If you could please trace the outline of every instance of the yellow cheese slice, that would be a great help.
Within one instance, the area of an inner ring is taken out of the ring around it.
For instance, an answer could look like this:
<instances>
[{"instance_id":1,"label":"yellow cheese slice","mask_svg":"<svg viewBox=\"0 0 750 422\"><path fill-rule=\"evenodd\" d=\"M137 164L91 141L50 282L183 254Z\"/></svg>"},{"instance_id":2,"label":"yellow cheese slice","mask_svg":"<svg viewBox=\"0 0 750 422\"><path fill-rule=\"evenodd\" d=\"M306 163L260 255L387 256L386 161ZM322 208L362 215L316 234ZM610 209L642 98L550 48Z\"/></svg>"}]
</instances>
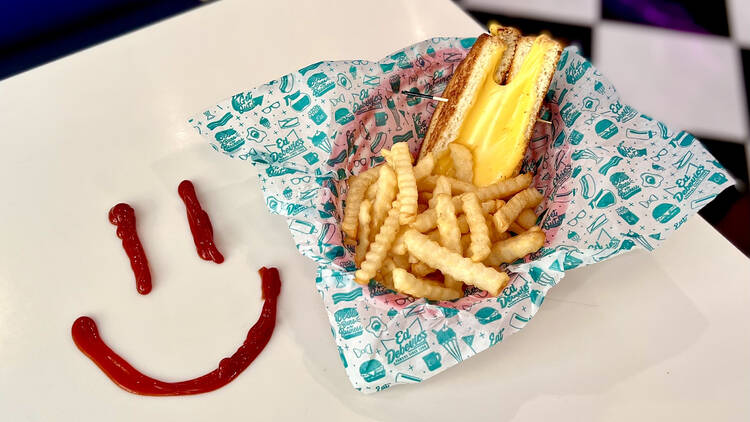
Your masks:
<instances>
[{"instance_id":1,"label":"yellow cheese slice","mask_svg":"<svg viewBox=\"0 0 750 422\"><path fill-rule=\"evenodd\" d=\"M508 84L500 85L494 81L494 74L503 53L503 48L498 48L492 58L491 65L487 67L484 81L455 141L467 147L473 152L474 164L474 185L486 186L514 175L525 153L526 145L525 134L529 119L536 119L535 103L538 92L534 85L538 80L543 67L545 49L538 36L523 62L520 70Z\"/></svg>"}]
</instances>

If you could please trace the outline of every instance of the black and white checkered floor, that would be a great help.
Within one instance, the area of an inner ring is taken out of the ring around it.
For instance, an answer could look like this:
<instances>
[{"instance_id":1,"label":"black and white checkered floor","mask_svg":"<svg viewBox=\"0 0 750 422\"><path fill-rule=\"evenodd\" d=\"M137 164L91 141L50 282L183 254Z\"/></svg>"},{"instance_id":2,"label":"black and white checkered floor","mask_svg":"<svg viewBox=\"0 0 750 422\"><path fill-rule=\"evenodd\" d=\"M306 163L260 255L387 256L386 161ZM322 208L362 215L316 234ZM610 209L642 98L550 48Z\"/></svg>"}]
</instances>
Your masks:
<instances>
[{"instance_id":1,"label":"black and white checkered floor","mask_svg":"<svg viewBox=\"0 0 750 422\"><path fill-rule=\"evenodd\" d=\"M723 0L698 2L690 0L459 0L455 2L483 25L493 19L503 24L517 27L525 33L537 33L544 30L570 44L576 44L614 84L623 98L643 111L695 134L711 152L737 178L737 186L726 190L701 212L702 216L749 257L750 255L750 194L748 188L750 161L750 128L748 106L750 102L750 0Z\"/></svg>"}]
</instances>

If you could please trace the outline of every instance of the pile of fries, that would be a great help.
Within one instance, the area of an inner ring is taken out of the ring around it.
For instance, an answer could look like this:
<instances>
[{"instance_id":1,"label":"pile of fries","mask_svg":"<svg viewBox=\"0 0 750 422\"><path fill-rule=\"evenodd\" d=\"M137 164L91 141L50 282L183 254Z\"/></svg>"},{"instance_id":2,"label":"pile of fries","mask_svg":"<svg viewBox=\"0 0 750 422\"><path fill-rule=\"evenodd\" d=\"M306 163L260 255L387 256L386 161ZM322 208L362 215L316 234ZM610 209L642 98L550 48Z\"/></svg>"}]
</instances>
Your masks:
<instances>
[{"instance_id":1,"label":"pile of fries","mask_svg":"<svg viewBox=\"0 0 750 422\"><path fill-rule=\"evenodd\" d=\"M415 165L406 143L396 143L391 150L381 151L387 162L348 179L349 187L342 227L346 243L354 246L357 269L355 276L356 283L366 284L373 279L388 288L404 294L440 301L458 299L464 295L464 284L475 286L495 296L499 294L509 280L507 273L498 267L538 250L544 245L545 235L536 224L537 216L533 210L541 203L542 195L531 185L532 175L527 173L483 187L473 186L473 164L471 152L461 145L453 144L441 154L449 155L452 166L447 174L436 174L436 163L445 157L428 154Z\"/></svg>"}]
</instances>

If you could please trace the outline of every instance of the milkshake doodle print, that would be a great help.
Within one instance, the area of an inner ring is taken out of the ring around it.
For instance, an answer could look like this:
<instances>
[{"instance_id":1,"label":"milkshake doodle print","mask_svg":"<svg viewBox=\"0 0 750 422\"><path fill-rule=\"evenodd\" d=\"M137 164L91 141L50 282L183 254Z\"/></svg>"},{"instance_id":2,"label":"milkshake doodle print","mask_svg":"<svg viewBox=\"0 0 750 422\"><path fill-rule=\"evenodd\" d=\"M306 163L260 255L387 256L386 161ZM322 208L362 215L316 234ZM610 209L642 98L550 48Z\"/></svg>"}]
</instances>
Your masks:
<instances>
[{"instance_id":1,"label":"milkshake doodle print","mask_svg":"<svg viewBox=\"0 0 750 422\"><path fill-rule=\"evenodd\" d=\"M567 270L595 263L637 248L652 250L733 181L692 135L676 130L622 102L608 80L573 48L563 50L540 117L552 124L537 124L521 170L535 173L534 185L545 197L536 211L548 241L536 254L507 266L512 278L498 298L472 287L465 297L452 302L432 302L399 295L374 282L364 287L353 283L353 252L344 245L339 227L347 191L346 179L384 161L379 150L404 141L416 157L436 104L432 100L400 94L401 90L439 96L475 39L432 38L391 54L378 61L357 60L317 62L258 87L238 94L194 115L189 121L215 150L236 159L250 161L256 170L269 211L285 217L299 252L319 263L315 285L325 305L342 364L354 388L369 394L397 384L420 382L496 344L524 327L538 311L548 290L561 280Z\"/></svg>"}]
</instances>

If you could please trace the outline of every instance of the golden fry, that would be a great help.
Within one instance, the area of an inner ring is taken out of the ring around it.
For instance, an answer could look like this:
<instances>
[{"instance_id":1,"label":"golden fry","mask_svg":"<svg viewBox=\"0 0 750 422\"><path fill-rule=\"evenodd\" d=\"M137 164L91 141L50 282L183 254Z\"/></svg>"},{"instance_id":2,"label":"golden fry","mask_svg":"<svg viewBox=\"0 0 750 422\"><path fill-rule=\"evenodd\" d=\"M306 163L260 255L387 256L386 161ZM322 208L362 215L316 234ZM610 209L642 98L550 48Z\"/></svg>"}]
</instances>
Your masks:
<instances>
[{"instance_id":1,"label":"golden fry","mask_svg":"<svg viewBox=\"0 0 750 422\"><path fill-rule=\"evenodd\" d=\"M441 194L436 196L437 202L436 206L437 218L437 227L440 237L440 244L449 250L461 254L461 246L460 242L461 234L452 201L448 195Z\"/></svg>"},{"instance_id":2,"label":"golden fry","mask_svg":"<svg viewBox=\"0 0 750 422\"><path fill-rule=\"evenodd\" d=\"M369 185L369 187L366 192L365 198L371 201L374 201L378 188L378 184L377 181ZM381 168L381 174L382 172L382 166ZM378 176L378 180L380 179Z\"/></svg>"},{"instance_id":3,"label":"golden fry","mask_svg":"<svg viewBox=\"0 0 750 422\"><path fill-rule=\"evenodd\" d=\"M460 239L461 246L461 250L465 252L462 254L466 257L468 257L466 253L469 249L471 242L471 235L470 233L466 233L461 236L461 241Z\"/></svg>"},{"instance_id":4,"label":"golden fry","mask_svg":"<svg viewBox=\"0 0 750 422\"><path fill-rule=\"evenodd\" d=\"M496 297L509 279L507 274L473 261L447 249L432 241L426 236L415 230L409 230L405 235L405 243L409 252L428 265L439 270L446 276L450 276L457 280L481 288Z\"/></svg>"},{"instance_id":5,"label":"golden fry","mask_svg":"<svg viewBox=\"0 0 750 422\"><path fill-rule=\"evenodd\" d=\"M431 152L419 160L414 167L414 171L415 179L418 181L430 175L434 169L436 161L434 154Z\"/></svg>"},{"instance_id":6,"label":"golden fry","mask_svg":"<svg viewBox=\"0 0 750 422\"><path fill-rule=\"evenodd\" d=\"M462 291L441 286L434 281L421 279L400 268L395 268L392 273L394 286L397 291L417 297L423 297L432 300L453 300L462 297Z\"/></svg>"},{"instance_id":7,"label":"golden fry","mask_svg":"<svg viewBox=\"0 0 750 422\"><path fill-rule=\"evenodd\" d=\"M405 254L395 254L391 257L393 262L396 267L404 269L408 269L410 268L410 264L408 261L408 257L405 252Z\"/></svg>"},{"instance_id":8,"label":"golden fry","mask_svg":"<svg viewBox=\"0 0 750 422\"><path fill-rule=\"evenodd\" d=\"M418 188L421 190L427 190L431 191L435 189L435 186L439 177L445 177L450 184L452 194L454 195L469 192L475 192L479 189L470 182L466 182L452 177L437 175L431 175L426 177L418 182Z\"/></svg>"},{"instance_id":9,"label":"golden fry","mask_svg":"<svg viewBox=\"0 0 750 422\"><path fill-rule=\"evenodd\" d=\"M450 143L448 146L453 164L455 177L458 180L470 183L473 181L473 159L471 151L464 146L456 143Z\"/></svg>"},{"instance_id":10,"label":"golden fry","mask_svg":"<svg viewBox=\"0 0 750 422\"><path fill-rule=\"evenodd\" d=\"M411 264L411 273L418 277L424 277L429 274L436 270L432 268L426 264L420 261L415 263Z\"/></svg>"},{"instance_id":11,"label":"golden fry","mask_svg":"<svg viewBox=\"0 0 750 422\"><path fill-rule=\"evenodd\" d=\"M412 165L412 157L407 143L403 142L394 145L390 152L390 162L397 176L398 194L398 198L401 213L399 219L399 224L404 225L409 224L413 222L417 214L418 194L416 182Z\"/></svg>"},{"instance_id":12,"label":"golden fry","mask_svg":"<svg viewBox=\"0 0 750 422\"><path fill-rule=\"evenodd\" d=\"M411 228L408 226L401 226L393 243L390 252L395 255L406 255L407 253L406 247L404 241L404 234ZM438 230L432 230L424 234L426 234L433 241L439 242L440 236Z\"/></svg>"},{"instance_id":13,"label":"golden fry","mask_svg":"<svg viewBox=\"0 0 750 422\"><path fill-rule=\"evenodd\" d=\"M433 198L438 195L442 194L450 197L452 194L452 188L448 177L442 176L438 176L435 180L434 187L433 185L432 192Z\"/></svg>"},{"instance_id":14,"label":"golden fry","mask_svg":"<svg viewBox=\"0 0 750 422\"><path fill-rule=\"evenodd\" d=\"M529 173L524 173L512 178L506 179L487 186L478 188L477 195L482 202L492 199L502 199L507 198L527 188L532 183L532 175Z\"/></svg>"},{"instance_id":15,"label":"golden fry","mask_svg":"<svg viewBox=\"0 0 750 422\"><path fill-rule=\"evenodd\" d=\"M540 192L534 188L528 188L516 194L500 209L494 214L494 219L495 225L498 231L501 232L507 231L510 225L518 216L524 208L535 207L541 202L543 198Z\"/></svg>"},{"instance_id":16,"label":"golden fry","mask_svg":"<svg viewBox=\"0 0 750 422\"><path fill-rule=\"evenodd\" d=\"M373 217L372 221L373 229L373 234L377 233L378 228L381 226L396 196L397 190L397 184L396 175L393 169L388 165L381 165L379 175L376 185L377 190L373 204Z\"/></svg>"},{"instance_id":17,"label":"golden fry","mask_svg":"<svg viewBox=\"0 0 750 422\"><path fill-rule=\"evenodd\" d=\"M371 243L359 270L355 271L355 281L361 284L367 284L381 266L386 256L388 251L391 247L399 227L399 221L400 209L398 201L394 201L383 224L380 228L373 243Z\"/></svg>"},{"instance_id":18,"label":"golden fry","mask_svg":"<svg viewBox=\"0 0 750 422\"><path fill-rule=\"evenodd\" d=\"M359 208L368 188L378 177L380 169L376 166L358 175L350 177L348 181L348 191L345 203L344 216L340 227L347 237L349 241L353 241L357 239Z\"/></svg>"},{"instance_id":19,"label":"golden fry","mask_svg":"<svg viewBox=\"0 0 750 422\"><path fill-rule=\"evenodd\" d=\"M436 205L436 196L440 194L445 194L449 196L451 195L451 186L449 181L447 177L443 176L438 176L432 191L432 198L428 202L430 208L434 208Z\"/></svg>"},{"instance_id":20,"label":"golden fry","mask_svg":"<svg viewBox=\"0 0 750 422\"><path fill-rule=\"evenodd\" d=\"M388 256L383 262L383 264L380 270L381 279L383 286L389 289L394 290L394 288L392 273L396 266L393 260Z\"/></svg>"},{"instance_id":21,"label":"golden fry","mask_svg":"<svg viewBox=\"0 0 750 422\"><path fill-rule=\"evenodd\" d=\"M486 223L484 211L481 207L476 193L473 192L462 195L463 207L464 212L467 218L471 240L470 248L468 254L471 260L475 262L482 262L490 253L491 246L488 227ZM494 207L494 202L490 202L490 206Z\"/></svg>"},{"instance_id":22,"label":"golden fry","mask_svg":"<svg viewBox=\"0 0 750 422\"><path fill-rule=\"evenodd\" d=\"M525 208L519 215L516 221L519 225L525 229L528 229L536 224L537 216L531 208Z\"/></svg>"},{"instance_id":23,"label":"golden fry","mask_svg":"<svg viewBox=\"0 0 750 422\"><path fill-rule=\"evenodd\" d=\"M431 230L436 227L437 216L435 208L430 208L417 215L415 222L411 224L411 227L421 232L426 232Z\"/></svg>"},{"instance_id":24,"label":"golden fry","mask_svg":"<svg viewBox=\"0 0 750 422\"><path fill-rule=\"evenodd\" d=\"M468 225L467 217L465 214L461 214L457 219L458 226L461 234L466 234L470 232L469 223Z\"/></svg>"},{"instance_id":25,"label":"golden fry","mask_svg":"<svg viewBox=\"0 0 750 422\"><path fill-rule=\"evenodd\" d=\"M391 253L395 255L404 255L407 253L405 245L403 240L405 233L409 230L409 226L400 226L396 236L393 241L391 249Z\"/></svg>"},{"instance_id":26,"label":"golden fry","mask_svg":"<svg viewBox=\"0 0 750 422\"><path fill-rule=\"evenodd\" d=\"M497 266L503 263L510 263L540 249L544 245L545 239L544 233L540 230L532 228L521 234L499 242L493 245L491 253L484 262L488 265L493 266Z\"/></svg>"},{"instance_id":27,"label":"golden fry","mask_svg":"<svg viewBox=\"0 0 750 422\"><path fill-rule=\"evenodd\" d=\"M515 222L512 222L508 227L508 231L513 232L511 233L519 234L523 233L527 230Z\"/></svg>"},{"instance_id":28,"label":"golden fry","mask_svg":"<svg viewBox=\"0 0 750 422\"><path fill-rule=\"evenodd\" d=\"M359 219L358 242L355 249L355 262L358 267L364 259L370 243L370 229L371 217L370 213L372 204L370 200L366 199L362 201L359 212Z\"/></svg>"},{"instance_id":29,"label":"golden fry","mask_svg":"<svg viewBox=\"0 0 750 422\"><path fill-rule=\"evenodd\" d=\"M419 214L414 223L411 224L411 227L420 232L426 232L435 228L437 223L437 216L435 208L430 208ZM451 198L456 214L459 214L463 212L463 203L460 196L455 196ZM463 233L468 232L468 225L464 216L462 214L458 219L459 226ZM482 209L488 212L496 207L493 201L486 201L482 203Z\"/></svg>"}]
</instances>

